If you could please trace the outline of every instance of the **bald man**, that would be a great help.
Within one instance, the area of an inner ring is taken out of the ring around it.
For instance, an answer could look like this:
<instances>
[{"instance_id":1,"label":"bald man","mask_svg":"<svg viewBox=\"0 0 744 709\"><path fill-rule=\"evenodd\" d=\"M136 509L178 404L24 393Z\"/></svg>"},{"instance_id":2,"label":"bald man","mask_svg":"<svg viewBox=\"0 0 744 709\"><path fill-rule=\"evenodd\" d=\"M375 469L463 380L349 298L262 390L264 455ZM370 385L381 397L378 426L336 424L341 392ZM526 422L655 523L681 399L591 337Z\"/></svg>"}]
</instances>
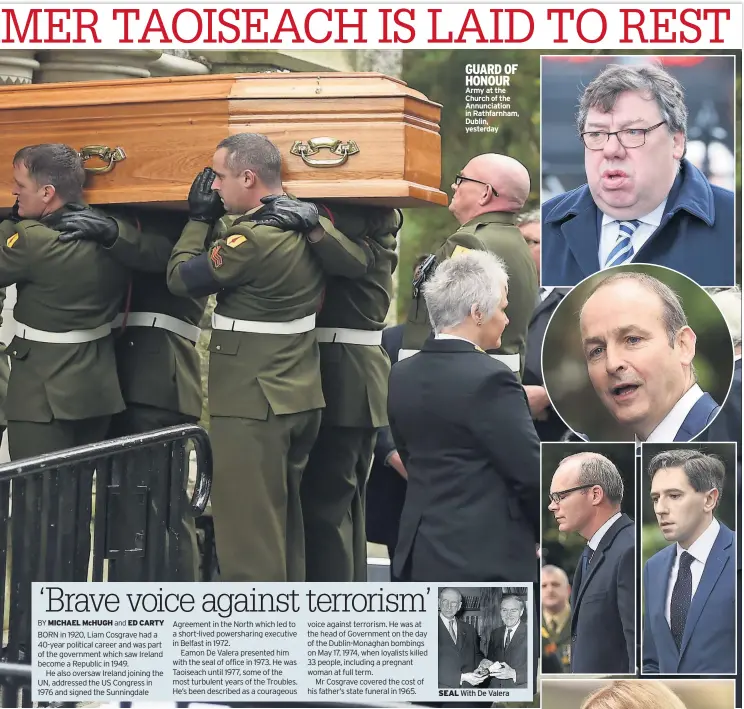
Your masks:
<instances>
[{"instance_id":1,"label":"bald man","mask_svg":"<svg viewBox=\"0 0 744 709\"><path fill-rule=\"evenodd\" d=\"M550 487L548 508L554 515L559 532L565 534L576 532L587 541L574 573L571 594L571 672L577 674L634 674L636 669L635 616L635 540L634 523L621 509L624 492L622 476L612 461L598 453L582 452L563 458L553 476Z\"/></svg>"},{"instance_id":2,"label":"bald man","mask_svg":"<svg viewBox=\"0 0 744 709\"><path fill-rule=\"evenodd\" d=\"M495 254L505 261L509 278L507 315L509 322L503 334L501 348L488 353L505 363L520 379L524 368L528 324L538 297L537 274L530 250L516 225L516 216L522 209L530 193L530 179L528 171L522 164L510 157L494 154L483 154L473 158L456 177L452 185L453 196L448 209L462 226L444 242L435 254L436 260L422 277L430 276L436 264L457 254L471 250L484 250ZM420 350L431 331L427 308L420 287L415 289L404 332L400 360Z\"/></svg>"},{"instance_id":3,"label":"bald man","mask_svg":"<svg viewBox=\"0 0 744 709\"><path fill-rule=\"evenodd\" d=\"M568 577L564 570L556 566L547 565L542 567L541 572L542 635L543 657L543 673L549 673L568 672L570 668L571 620L571 611L569 601L571 590Z\"/></svg>"}]
</instances>

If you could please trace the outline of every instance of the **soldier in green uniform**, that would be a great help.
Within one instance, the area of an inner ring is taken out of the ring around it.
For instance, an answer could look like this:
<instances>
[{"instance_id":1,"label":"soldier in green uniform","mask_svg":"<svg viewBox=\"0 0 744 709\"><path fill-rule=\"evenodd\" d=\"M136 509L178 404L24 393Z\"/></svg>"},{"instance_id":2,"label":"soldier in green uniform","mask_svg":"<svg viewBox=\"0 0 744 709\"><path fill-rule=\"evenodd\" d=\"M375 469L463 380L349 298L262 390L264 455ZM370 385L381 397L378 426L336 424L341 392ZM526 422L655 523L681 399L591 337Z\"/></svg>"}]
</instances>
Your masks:
<instances>
[{"instance_id":1,"label":"soldier in green uniform","mask_svg":"<svg viewBox=\"0 0 744 709\"><path fill-rule=\"evenodd\" d=\"M8 357L3 350L0 354L0 442L7 427L7 420L5 414L5 402L7 395L8 382L10 370ZM6 297L6 288L0 288L0 314L2 312ZM0 347L4 350L4 346L1 342ZM0 315L0 324L2 324L2 316Z\"/></svg>"},{"instance_id":2,"label":"soldier in green uniform","mask_svg":"<svg viewBox=\"0 0 744 709\"><path fill-rule=\"evenodd\" d=\"M456 177L452 187L454 192L449 209L462 226L445 241L435 254L438 263L458 253L472 249L490 251L505 261L509 277L509 303L506 311L509 323L503 334L501 347L491 355L506 363L519 378L524 368L527 330L538 294L537 274L529 249L515 224L517 214L522 208L529 195L530 179L526 168L514 159L502 155L486 154L474 157ZM431 332L431 328L424 298L419 288L411 303L403 337L402 359L419 350Z\"/></svg>"},{"instance_id":3,"label":"soldier in green uniform","mask_svg":"<svg viewBox=\"0 0 744 709\"><path fill-rule=\"evenodd\" d=\"M90 242L61 243L55 225L63 213L80 206L85 174L79 155L67 145L45 144L22 148L13 159L14 192L18 202L11 217L0 224L0 287L17 285L17 300L14 310L17 331L6 349L12 360L5 411L8 422L8 440L11 459L17 460L104 440L112 416L125 408L118 381L111 324L119 309L127 284L127 270ZM86 578L89 560L92 471L76 472L79 488L73 573L77 579ZM40 503L40 481L34 478L13 483L12 514L33 519ZM28 593L21 589L20 598Z\"/></svg>"},{"instance_id":4,"label":"soldier in green uniform","mask_svg":"<svg viewBox=\"0 0 744 709\"><path fill-rule=\"evenodd\" d=\"M571 624L571 611L569 603L571 591L567 575L561 568L551 565L542 566L541 574L542 627L541 631L543 654L543 673L570 672Z\"/></svg>"},{"instance_id":5,"label":"soldier in green uniform","mask_svg":"<svg viewBox=\"0 0 744 709\"><path fill-rule=\"evenodd\" d=\"M320 213L329 213L338 236L367 245L374 255L369 268L354 279L345 269L339 272L336 254L327 249L334 241L313 241L313 234L307 237L327 276L324 305L317 317L316 335L319 343L323 392L326 403L319 432L302 479L301 494L305 533L307 581L366 581L365 492L377 428L387 425L387 384L391 363L381 345L382 331L392 296L392 275L397 263L395 236L400 228L400 218L395 211L363 207L333 206L331 210L321 204ZM252 217L265 223L275 212L277 200ZM284 200L285 209L292 210L290 201Z\"/></svg>"},{"instance_id":6,"label":"soldier in green uniform","mask_svg":"<svg viewBox=\"0 0 744 709\"><path fill-rule=\"evenodd\" d=\"M115 438L199 421L202 404L199 357L195 346L200 334L199 324L208 298L177 297L168 290L165 275L168 259L187 219L171 212L141 210L137 215L87 209L65 215L58 224L62 241L89 240L99 243L111 257L132 269L131 295L128 308L118 316L114 324L122 329L116 331L116 358L122 393L127 409L113 417L107 438ZM178 580L193 581L198 579L198 554L194 519L188 511L185 478L183 482L184 496L181 523L173 526L180 547ZM145 477L140 484L152 483Z\"/></svg>"},{"instance_id":7,"label":"soldier in green uniform","mask_svg":"<svg viewBox=\"0 0 744 709\"><path fill-rule=\"evenodd\" d=\"M281 194L281 157L274 144L260 134L236 134L220 142L213 158L214 172L206 168L195 180L189 195L190 220L174 250L168 266L168 286L175 295L197 297L217 292L210 349L209 383L210 433L214 457L212 505L221 578L228 581L302 581L305 577L304 531L300 499L300 479L317 433L324 404L320 376L319 350L314 330L324 291L324 274L303 232L313 230L318 211L307 204L308 221L297 213L299 230L289 230L250 222L250 215L263 207L262 199ZM360 271L366 271L369 262L364 250L349 242L343 244L322 233L346 261L357 262ZM223 204L230 214L244 214L218 239L205 248L213 224L223 215Z\"/></svg>"},{"instance_id":8,"label":"soldier in green uniform","mask_svg":"<svg viewBox=\"0 0 744 709\"><path fill-rule=\"evenodd\" d=\"M16 154L13 165L18 220L9 219L0 224L0 286L17 285L17 300L14 310L17 333L6 349L12 360L6 404L10 456L15 460L105 439L111 416L125 409L116 370L111 324L125 295L128 271L91 242L60 243L54 223L68 210L67 204L80 201L85 175L80 158L72 148L57 143L25 147Z\"/></svg>"}]
</instances>

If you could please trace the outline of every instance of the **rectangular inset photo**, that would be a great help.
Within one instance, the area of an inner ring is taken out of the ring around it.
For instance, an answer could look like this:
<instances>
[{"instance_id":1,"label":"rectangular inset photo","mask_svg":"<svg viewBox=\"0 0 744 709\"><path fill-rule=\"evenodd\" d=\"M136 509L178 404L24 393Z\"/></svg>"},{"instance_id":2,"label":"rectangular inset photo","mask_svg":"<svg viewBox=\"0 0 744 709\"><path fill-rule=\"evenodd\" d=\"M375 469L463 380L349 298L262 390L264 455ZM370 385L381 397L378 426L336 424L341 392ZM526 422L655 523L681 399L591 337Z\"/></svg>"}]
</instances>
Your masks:
<instances>
[{"instance_id":1,"label":"rectangular inset photo","mask_svg":"<svg viewBox=\"0 0 744 709\"><path fill-rule=\"evenodd\" d=\"M531 584L493 584L486 586L443 586L438 589L438 684L441 696L464 698L476 696L493 698L500 697L503 701L530 700L535 692L536 669L535 626L536 612Z\"/></svg>"},{"instance_id":2,"label":"rectangular inset photo","mask_svg":"<svg viewBox=\"0 0 744 709\"><path fill-rule=\"evenodd\" d=\"M600 679L580 679L559 681L554 679L544 679L541 686L542 709L733 709L735 698L735 680L698 678L694 679L624 679L620 680Z\"/></svg>"},{"instance_id":3,"label":"rectangular inset photo","mask_svg":"<svg viewBox=\"0 0 744 709\"><path fill-rule=\"evenodd\" d=\"M736 542L737 506L736 443L682 443L678 444L642 444L641 512L643 625L642 638L642 674L647 675L659 674L714 675L736 674L737 568Z\"/></svg>"},{"instance_id":4,"label":"rectangular inset photo","mask_svg":"<svg viewBox=\"0 0 744 709\"><path fill-rule=\"evenodd\" d=\"M645 263L672 268L706 287L735 285L735 261L736 89L734 56L595 55L591 56L561 55L541 58L542 286L574 286L595 273L614 266Z\"/></svg>"},{"instance_id":5,"label":"rectangular inset photo","mask_svg":"<svg viewBox=\"0 0 744 709\"><path fill-rule=\"evenodd\" d=\"M542 472L543 500L541 557L542 673L597 674L627 675L636 673L636 517L635 446L631 443L580 443L547 443L542 445Z\"/></svg>"}]
</instances>

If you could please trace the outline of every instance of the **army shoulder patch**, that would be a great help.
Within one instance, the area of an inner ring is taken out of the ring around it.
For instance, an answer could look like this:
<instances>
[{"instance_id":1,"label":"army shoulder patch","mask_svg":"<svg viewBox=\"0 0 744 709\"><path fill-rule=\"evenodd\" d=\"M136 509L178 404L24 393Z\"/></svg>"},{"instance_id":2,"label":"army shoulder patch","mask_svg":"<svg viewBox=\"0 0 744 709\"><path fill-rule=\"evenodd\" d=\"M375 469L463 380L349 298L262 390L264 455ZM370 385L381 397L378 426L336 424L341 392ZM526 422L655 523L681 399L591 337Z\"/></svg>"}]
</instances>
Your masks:
<instances>
[{"instance_id":1,"label":"army shoulder patch","mask_svg":"<svg viewBox=\"0 0 744 709\"><path fill-rule=\"evenodd\" d=\"M454 257L462 254L469 253L472 249L467 248L460 245L456 246L451 256L452 257Z\"/></svg>"},{"instance_id":2,"label":"army shoulder patch","mask_svg":"<svg viewBox=\"0 0 744 709\"><path fill-rule=\"evenodd\" d=\"M220 253L221 245L217 245L211 249L209 257L215 268L220 268L223 264L223 259Z\"/></svg>"},{"instance_id":3,"label":"army shoulder patch","mask_svg":"<svg viewBox=\"0 0 744 709\"><path fill-rule=\"evenodd\" d=\"M229 236L226 240L227 246L231 248L235 248L243 243L247 241L247 237L241 234L234 234L236 235Z\"/></svg>"},{"instance_id":4,"label":"army shoulder patch","mask_svg":"<svg viewBox=\"0 0 744 709\"><path fill-rule=\"evenodd\" d=\"M15 233L7 239L6 244L7 248L12 248L19 238L19 234Z\"/></svg>"}]
</instances>

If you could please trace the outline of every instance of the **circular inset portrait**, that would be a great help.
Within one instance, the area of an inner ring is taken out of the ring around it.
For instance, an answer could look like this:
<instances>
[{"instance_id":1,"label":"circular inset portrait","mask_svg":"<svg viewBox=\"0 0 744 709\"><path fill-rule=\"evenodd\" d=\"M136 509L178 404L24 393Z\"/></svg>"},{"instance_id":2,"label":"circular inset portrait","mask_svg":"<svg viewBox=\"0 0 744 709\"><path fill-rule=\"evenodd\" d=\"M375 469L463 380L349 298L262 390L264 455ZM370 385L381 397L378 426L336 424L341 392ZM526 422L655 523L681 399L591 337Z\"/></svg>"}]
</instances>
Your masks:
<instances>
[{"instance_id":1,"label":"circular inset portrait","mask_svg":"<svg viewBox=\"0 0 744 709\"><path fill-rule=\"evenodd\" d=\"M584 280L563 299L550 321L543 344L542 361L545 386L554 409L574 432L586 440L667 442L692 440L701 434L716 417L731 385L734 358L732 341L724 317L708 293L688 277L667 268L640 263L608 269Z\"/></svg>"}]
</instances>

